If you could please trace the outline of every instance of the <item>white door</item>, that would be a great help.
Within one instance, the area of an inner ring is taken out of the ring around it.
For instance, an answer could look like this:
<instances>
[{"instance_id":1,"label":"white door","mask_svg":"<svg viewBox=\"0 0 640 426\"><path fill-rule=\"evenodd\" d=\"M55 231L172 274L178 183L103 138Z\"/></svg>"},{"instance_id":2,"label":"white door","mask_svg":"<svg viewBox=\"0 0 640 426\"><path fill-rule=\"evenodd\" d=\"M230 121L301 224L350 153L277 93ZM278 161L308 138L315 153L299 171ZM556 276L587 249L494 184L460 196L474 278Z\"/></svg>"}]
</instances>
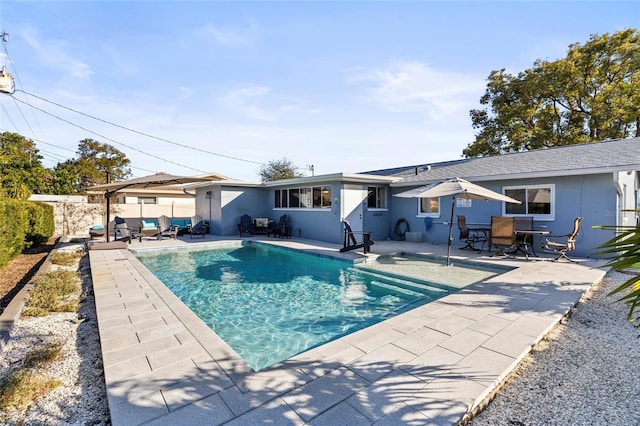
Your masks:
<instances>
[{"instance_id":1,"label":"white door","mask_svg":"<svg viewBox=\"0 0 640 426\"><path fill-rule=\"evenodd\" d=\"M363 231L364 204L367 198L367 189L362 185L344 184L342 191L342 204L341 217L349 222L352 231Z\"/></svg>"}]
</instances>

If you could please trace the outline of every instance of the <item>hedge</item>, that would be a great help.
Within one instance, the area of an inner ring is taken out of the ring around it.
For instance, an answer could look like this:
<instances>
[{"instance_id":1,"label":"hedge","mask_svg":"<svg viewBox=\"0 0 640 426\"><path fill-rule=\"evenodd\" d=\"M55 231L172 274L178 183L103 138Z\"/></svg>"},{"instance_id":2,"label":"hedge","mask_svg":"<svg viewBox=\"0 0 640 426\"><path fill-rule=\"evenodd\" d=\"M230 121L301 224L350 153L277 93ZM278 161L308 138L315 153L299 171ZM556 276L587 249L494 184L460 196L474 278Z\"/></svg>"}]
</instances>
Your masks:
<instances>
[{"instance_id":1,"label":"hedge","mask_svg":"<svg viewBox=\"0 0 640 426\"><path fill-rule=\"evenodd\" d=\"M24 249L35 245L39 245L48 240L55 232L53 212L53 207L44 203L31 201L24 201L6 198L0 198L0 268L4 267L8 261L19 255Z\"/></svg>"}]
</instances>

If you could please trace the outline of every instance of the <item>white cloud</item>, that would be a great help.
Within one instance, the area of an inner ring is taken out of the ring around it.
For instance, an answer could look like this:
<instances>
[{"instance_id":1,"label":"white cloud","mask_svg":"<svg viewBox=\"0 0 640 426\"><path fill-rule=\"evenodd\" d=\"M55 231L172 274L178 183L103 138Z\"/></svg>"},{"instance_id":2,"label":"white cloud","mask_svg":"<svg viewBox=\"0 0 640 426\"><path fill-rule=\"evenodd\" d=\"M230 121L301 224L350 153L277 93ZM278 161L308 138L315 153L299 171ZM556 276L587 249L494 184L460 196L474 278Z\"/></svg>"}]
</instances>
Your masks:
<instances>
[{"instance_id":1,"label":"white cloud","mask_svg":"<svg viewBox=\"0 0 640 426\"><path fill-rule=\"evenodd\" d=\"M27 43L35 52L38 59L43 63L51 67L59 69L75 78L84 79L88 79L93 73L89 65L82 61L73 57L65 51L67 46L66 43L53 40L42 43L38 37L38 31L32 27L28 27L20 34Z\"/></svg>"},{"instance_id":2,"label":"white cloud","mask_svg":"<svg viewBox=\"0 0 640 426\"><path fill-rule=\"evenodd\" d=\"M353 85L361 87L365 91L367 98L382 107L394 112L419 111L426 112L429 118L438 119L457 112L462 108L468 109L471 98L477 101L482 94L485 83L484 79L471 75L435 69L423 63L408 61L399 61L382 68L355 71L348 81Z\"/></svg>"},{"instance_id":3,"label":"white cloud","mask_svg":"<svg viewBox=\"0 0 640 426\"><path fill-rule=\"evenodd\" d=\"M283 114L300 110L302 101L273 93L273 89L267 86L251 85L246 85L229 91L218 98L219 103L230 111L257 120L270 122L275 121Z\"/></svg>"}]
</instances>

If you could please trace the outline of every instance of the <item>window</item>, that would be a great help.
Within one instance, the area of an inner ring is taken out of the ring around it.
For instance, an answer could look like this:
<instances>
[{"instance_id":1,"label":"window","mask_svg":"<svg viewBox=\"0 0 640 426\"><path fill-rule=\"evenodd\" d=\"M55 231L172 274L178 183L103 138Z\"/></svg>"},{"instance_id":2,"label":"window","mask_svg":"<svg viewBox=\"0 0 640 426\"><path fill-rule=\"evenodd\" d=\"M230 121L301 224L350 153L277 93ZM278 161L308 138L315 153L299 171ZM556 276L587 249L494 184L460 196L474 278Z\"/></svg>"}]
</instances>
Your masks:
<instances>
[{"instance_id":1,"label":"window","mask_svg":"<svg viewBox=\"0 0 640 426\"><path fill-rule=\"evenodd\" d=\"M299 208L311 208L312 204L311 203L311 188L300 188L300 194L299 198L300 202Z\"/></svg>"},{"instance_id":2,"label":"window","mask_svg":"<svg viewBox=\"0 0 640 426\"><path fill-rule=\"evenodd\" d=\"M423 216L438 217L440 213L439 210L439 198L419 198L419 210L418 214Z\"/></svg>"},{"instance_id":3,"label":"window","mask_svg":"<svg viewBox=\"0 0 640 426\"><path fill-rule=\"evenodd\" d=\"M386 202L386 187L377 187L373 186L367 188L368 197L367 200L367 207L370 209L387 209Z\"/></svg>"},{"instance_id":4,"label":"window","mask_svg":"<svg viewBox=\"0 0 640 426\"><path fill-rule=\"evenodd\" d=\"M277 190L274 191L274 208L306 208L327 209L331 208L331 186L318 186L316 187L307 187Z\"/></svg>"},{"instance_id":5,"label":"window","mask_svg":"<svg viewBox=\"0 0 640 426\"><path fill-rule=\"evenodd\" d=\"M140 197L139 195L138 200L138 204L156 204L157 202L157 201L156 197Z\"/></svg>"},{"instance_id":6,"label":"window","mask_svg":"<svg viewBox=\"0 0 640 426\"><path fill-rule=\"evenodd\" d=\"M300 205L299 198L300 189L291 189L287 192L289 192L289 207L294 208L299 208Z\"/></svg>"},{"instance_id":7,"label":"window","mask_svg":"<svg viewBox=\"0 0 640 426\"><path fill-rule=\"evenodd\" d=\"M504 187L504 194L519 201L523 204L505 203L505 214L510 215L517 216L521 215L532 216L539 219L548 219L554 217L554 196L555 189L554 185L529 185L531 186L513 187Z\"/></svg>"}]
</instances>

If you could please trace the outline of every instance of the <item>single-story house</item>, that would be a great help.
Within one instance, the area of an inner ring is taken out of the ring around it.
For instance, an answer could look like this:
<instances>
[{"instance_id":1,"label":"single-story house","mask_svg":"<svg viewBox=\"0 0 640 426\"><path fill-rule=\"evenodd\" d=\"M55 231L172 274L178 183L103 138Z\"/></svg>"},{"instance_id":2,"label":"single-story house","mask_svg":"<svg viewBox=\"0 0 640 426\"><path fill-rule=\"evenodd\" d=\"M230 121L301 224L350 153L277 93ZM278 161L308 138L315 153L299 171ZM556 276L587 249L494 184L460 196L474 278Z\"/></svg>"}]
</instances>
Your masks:
<instances>
[{"instance_id":1,"label":"single-story house","mask_svg":"<svg viewBox=\"0 0 640 426\"><path fill-rule=\"evenodd\" d=\"M459 177L522 201L520 205L491 201L457 200L456 215L466 215L467 224L489 224L491 216L533 216L535 226L547 230L554 235L569 234L576 216L584 217L575 255L584 256L592 254L594 248L612 236L611 232L594 229L593 225L636 225L637 219L640 161L640 137L552 148L487 157L474 158L350 174L341 173L258 183L225 180L192 185L196 195L196 213L209 221L211 234L223 236L237 235L237 225L241 215L277 220L282 213L288 216L293 236L341 244L343 236L342 220L347 219L354 231L370 230L373 239L393 239L402 231L419 232L420 240L446 245L452 197L437 199L416 199L393 197L398 193L424 185L455 177Z\"/></svg>"}]
</instances>

